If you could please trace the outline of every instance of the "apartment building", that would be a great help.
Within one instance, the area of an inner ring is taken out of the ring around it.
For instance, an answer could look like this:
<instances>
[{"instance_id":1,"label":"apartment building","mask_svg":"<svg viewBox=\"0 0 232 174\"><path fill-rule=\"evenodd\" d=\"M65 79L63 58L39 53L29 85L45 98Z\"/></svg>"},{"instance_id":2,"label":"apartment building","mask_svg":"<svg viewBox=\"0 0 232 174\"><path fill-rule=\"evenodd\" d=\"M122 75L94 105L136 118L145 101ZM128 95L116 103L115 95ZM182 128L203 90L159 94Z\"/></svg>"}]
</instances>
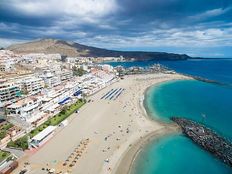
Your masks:
<instances>
[{"instance_id":1,"label":"apartment building","mask_svg":"<svg viewBox=\"0 0 232 174\"><path fill-rule=\"evenodd\" d=\"M41 91L45 86L44 80L42 78L38 78L34 76L30 76L32 77L25 78L20 81L22 93L23 91L26 94L33 95L41 92Z\"/></svg>"},{"instance_id":2,"label":"apartment building","mask_svg":"<svg viewBox=\"0 0 232 174\"><path fill-rule=\"evenodd\" d=\"M12 51L6 50L0 50L0 71L6 72L10 72L10 71L14 70L14 64L20 60L21 58L22 57L18 55L13 53Z\"/></svg>"},{"instance_id":3,"label":"apartment building","mask_svg":"<svg viewBox=\"0 0 232 174\"><path fill-rule=\"evenodd\" d=\"M44 80L45 84L45 86L49 87L53 87L57 86L61 84L61 80L59 75L57 75L54 73L48 70L47 70L43 72L44 73L39 76Z\"/></svg>"},{"instance_id":4,"label":"apartment building","mask_svg":"<svg viewBox=\"0 0 232 174\"><path fill-rule=\"evenodd\" d=\"M14 66L15 62L14 59L11 58L7 56L3 56L1 57L0 58L0 71L3 72L9 72L14 70Z\"/></svg>"},{"instance_id":5,"label":"apartment building","mask_svg":"<svg viewBox=\"0 0 232 174\"><path fill-rule=\"evenodd\" d=\"M63 81L71 79L73 76L73 72L71 71L63 71L59 74L60 76L61 81Z\"/></svg>"},{"instance_id":6,"label":"apartment building","mask_svg":"<svg viewBox=\"0 0 232 174\"><path fill-rule=\"evenodd\" d=\"M16 101L21 95L20 87L17 85L16 85L12 82L8 82L5 80L1 80L0 83L0 107L4 107L4 106Z\"/></svg>"},{"instance_id":7,"label":"apartment building","mask_svg":"<svg viewBox=\"0 0 232 174\"><path fill-rule=\"evenodd\" d=\"M36 96L31 96L20 100L6 107L7 117L15 117L19 118L23 121L29 122L30 123L36 120L41 117L41 113L40 110L42 106L42 101L40 97Z\"/></svg>"}]
</instances>

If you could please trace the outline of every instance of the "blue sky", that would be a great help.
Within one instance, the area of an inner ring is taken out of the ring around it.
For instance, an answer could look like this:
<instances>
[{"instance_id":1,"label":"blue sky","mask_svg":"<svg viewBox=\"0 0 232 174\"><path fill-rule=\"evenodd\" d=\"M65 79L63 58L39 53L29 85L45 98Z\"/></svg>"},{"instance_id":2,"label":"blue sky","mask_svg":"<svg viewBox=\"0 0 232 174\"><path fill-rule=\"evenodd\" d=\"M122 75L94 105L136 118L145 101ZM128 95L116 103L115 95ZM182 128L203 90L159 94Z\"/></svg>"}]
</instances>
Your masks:
<instances>
[{"instance_id":1,"label":"blue sky","mask_svg":"<svg viewBox=\"0 0 232 174\"><path fill-rule=\"evenodd\" d=\"M88 45L111 49L124 50L167 51L165 52L185 53L191 56L216 57L232 57L232 0L0 0L0 46L4 47L14 43L27 41L42 38L53 38L69 40Z\"/></svg>"}]
</instances>

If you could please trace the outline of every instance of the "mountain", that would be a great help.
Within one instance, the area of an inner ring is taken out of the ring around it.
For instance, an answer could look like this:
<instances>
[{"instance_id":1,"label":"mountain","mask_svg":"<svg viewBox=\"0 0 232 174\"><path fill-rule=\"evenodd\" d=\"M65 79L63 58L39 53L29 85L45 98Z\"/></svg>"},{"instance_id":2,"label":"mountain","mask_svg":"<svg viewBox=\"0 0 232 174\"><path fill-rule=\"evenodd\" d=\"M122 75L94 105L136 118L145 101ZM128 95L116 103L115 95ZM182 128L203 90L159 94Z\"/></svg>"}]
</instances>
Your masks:
<instances>
[{"instance_id":1,"label":"mountain","mask_svg":"<svg viewBox=\"0 0 232 174\"><path fill-rule=\"evenodd\" d=\"M38 40L31 42L19 44L12 45L7 48L8 49L16 53L22 54L31 53L60 53L61 55L73 57L77 56L98 57L117 57L122 56L127 59L134 58L137 60L185 60L191 58L191 57L185 54L178 54L162 52L155 52L133 51L121 51L109 50L101 48L94 47L83 45L78 43L60 40L52 39L41 39L43 40Z\"/></svg>"}]
</instances>

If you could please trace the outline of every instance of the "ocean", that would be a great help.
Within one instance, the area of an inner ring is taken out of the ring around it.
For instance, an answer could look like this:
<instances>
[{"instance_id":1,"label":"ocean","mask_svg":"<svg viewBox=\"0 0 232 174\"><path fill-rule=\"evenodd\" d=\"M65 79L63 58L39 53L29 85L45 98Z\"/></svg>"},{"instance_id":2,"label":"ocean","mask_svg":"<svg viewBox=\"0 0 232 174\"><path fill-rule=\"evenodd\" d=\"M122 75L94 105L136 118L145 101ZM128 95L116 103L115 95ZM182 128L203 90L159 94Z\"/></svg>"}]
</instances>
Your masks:
<instances>
[{"instance_id":1,"label":"ocean","mask_svg":"<svg viewBox=\"0 0 232 174\"><path fill-rule=\"evenodd\" d=\"M232 84L232 59L217 59L215 60L211 59L207 60L203 59L191 59L193 60L181 61L144 61L124 62L109 62L110 65L115 66L121 65L125 67L131 67L136 66L147 67L156 63L159 63L180 73L188 74L205 78L217 81L224 83Z\"/></svg>"},{"instance_id":2,"label":"ocean","mask_svg":"<svg viewBox=\"0 0 232 174\"><path fill-rule=\"evenodd\" d=\"M175 116L190 118L204 124L213 129L221 135L232 141L232 60L202 60L194 59L196 60L180 61L156 61L134 62L111 62L110 64L114 66L121 65L126 67L137 66L141 66L145 67L155 63L159 63L172 69L180 73L183 73L198 76L223 83L228 85L220 85L202 82L195 80L186 80L165 82L150 88L147 92L145 99L145 106L150 116L154 119L158 119L164 122L170 122L170 117ZM203 174L232 174L232 169L213 156L209 153L193 143L192 141L181 134L159 138L161 139L152 141L140 152L133 167L133 174L187 174L196 174L194 173Z\"/></svg>"}]
</instances>

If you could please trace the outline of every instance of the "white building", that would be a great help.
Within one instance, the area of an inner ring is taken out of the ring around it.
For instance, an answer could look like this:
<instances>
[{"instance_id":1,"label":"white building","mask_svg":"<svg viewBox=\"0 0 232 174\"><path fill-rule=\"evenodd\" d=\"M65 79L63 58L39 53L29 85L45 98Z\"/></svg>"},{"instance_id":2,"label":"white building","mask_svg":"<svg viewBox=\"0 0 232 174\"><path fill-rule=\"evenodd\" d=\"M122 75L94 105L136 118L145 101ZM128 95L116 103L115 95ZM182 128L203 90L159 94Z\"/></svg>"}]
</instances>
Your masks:
<instances>
[{"instance_id":1,"label":"white building","mask_svg":"<svg viewBox=\"0 0 232 174\"><path fill-rule=\"evenodd\" d=\"M92 70L91 74L92 72L92 76L93 75L99 78L106 84L112 81L115 77L116 76L112 73L107 72L109 71L97 70Z\"/></svg>"},{"instance_id":2,"label":"white building","mask_svg":"<svg viewBox=\"0 0 232 174\"><path fill-rule=\"evenodd\" d=\"M48 70L47 71L43 71L45 72L41 75L40 76L44 81L45 82L45 86L49 87L53 87L57 86L61 84L61 80L59 75L57 75L54 73Z\"/></svg>"},{"instance_id":3,"label":"white building","mask_svg":"<svg viewBox=\"0 0 232 174\"><path fill-rule=\"evenodd\" d=\"M20 89L18 85L15 85L15 84L11 82L7 82L6 80L0 80L0 107L4 107L6 105L11 104L11 103L16 101L21 95Z\"/></svg>"},{"instance_id":4,"label":"white building","mask_svg":"<svg viewBox=\"0 0 232 174\"><path fill-rule=\"evenodd\" d=\"M59 54L52 54L36 53L32 53L28 54L22 55L22 59L29 62L34 62L40 59L55 60L61 60L61 55Z\"/></svg>"},{"instance_id":5,"label":"white building","mask_svg":"<svg viewBox=\"0 0 232 174\"><path fill-rule=\"evenodd\" d=\"M66 60L67 63L75 63L79 60L75 57L67 57Z\"/></svg>"},{"instance_id":6,"label":"white building","mask_svg":"<svg viewBox=\"0 0 232 174\"><path fill-rule=\"evenodd\" d=\"M104 65L100 65L102 66L102 70L105 71L109 72L113 72L113 66L106 64L102 64Z\"/></svg>"},{"instance_id":7,"label":"white building","mask_svg":"<svg viewBox=\"0 0 232 174\"><path fill-rule=\"evenodd\" d=\"M63 71L59 74L60 76L61 81L63 81L71 79L73 76L73 72L71 71L66 71L68 70L64 71Z\"/></svg>"},{"instance_id":8,"label":"white building","mask_svg":"<svg viewBox=\"0 0 232 174\"><path fill-rule=\"evenodd\" d=\"M12 51L6 50L0 50L0 71L5 72L9 72L14 70L14 65L16 62L18 56L13 53Z\"/></svg>"},{"instance_id":9,"label":"white building","mask_svg":"<svg viewBox=\"0 0 232 174\"><path fill-rule=\"evenodd\" d=\"M41 112L40 112L42 101L39 97L34 96L30 96L30 97L25 98L18 101L6 107L7 112L7 116L10 117L15 117L19 118L23 121L30 123L34 122L36 120L41 117Z\"/></svg>"},{"instance_id":10,"label":"white building","mask_svg":"<svg viewBox=\"0 0 232 174\"><path fill-rule=\"evenodd\" d=\"M48 127L43 130L43 131L39 133L31 139L31 140L30 144L34 147L36 148L42 145L46 142L51 138L53 137L55 129L58 127L55 126L48 126Z\"/></svg>"},{"instance_id":11,"label":"white building","mask_svg":"<svg viewBox=\"0 0 232 174\"><path fill-rule=\"evenodd\" d=\"M25 76L27 77L20 78L17 82L21 87L21 91L26 94L29 95L33 95L41 92L41 91L45 86L44 80L41 78L40 78L33 76Z\"/></svg>"}]
</instances>

